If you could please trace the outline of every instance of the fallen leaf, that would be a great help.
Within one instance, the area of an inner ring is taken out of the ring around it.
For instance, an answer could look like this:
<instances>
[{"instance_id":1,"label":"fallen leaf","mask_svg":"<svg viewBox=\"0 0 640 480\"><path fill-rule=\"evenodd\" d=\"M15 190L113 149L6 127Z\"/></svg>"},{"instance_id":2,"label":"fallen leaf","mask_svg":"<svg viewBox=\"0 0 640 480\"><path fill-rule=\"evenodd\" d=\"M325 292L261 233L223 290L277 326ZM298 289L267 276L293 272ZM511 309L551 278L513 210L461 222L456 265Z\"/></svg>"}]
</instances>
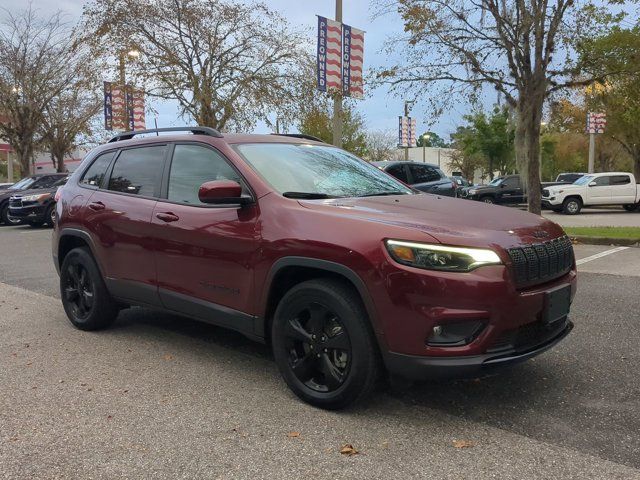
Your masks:
<instances>
[{"instance_id":1,"label":"fallen leaf","mask_svg":"<svg viewBox=\"0 0 640 480\"><path fill-rule=\"evenodd\" d=\"M454 440L452 445L456 448L461 448L459 449L466 448L470 448L474 446L474 445L471 441L465 440Z\"/></svg>"},{"instance_id":2,"label":"fallen leaf","mask_svg":"<svg viewBox=\"0 0 640 480\"><path fill-rule=\"evenodd\" d=\"M388 449L389 445L389 442L388 441L384 441L381 445L382 448L384 449Z\"/></svg>"},{"instance_id":3,"label":"fallen leaf","mask_svg":"<svg viewBox=\"0 0 640 480\"><path fill-rule=\"evenodd\" d=\"M300 436L300 432L292 431L293 432L290 432L286 435L290 438L295 438Z\"/></svg>"},{"instance_id":4,"label":"fallen leaf","mask_svg":"<svg viewBox=\"0 0 640 480\"><path fill-rule=\"evenodd\" d=\"M112 415L108 415L107 418L109 420L111 420L113 418Z\"/></svg>"},{"instance_id":5,"label":"fallen leaf","mask_svg":"<svg viewBox=\"0 0 640 480\"><path fill-rule=\"evenodd\" d=\"M359 453L351 444L346 444L341 447L340 452L341 454L349 456L355 455Z\"/></svg>"},{"instance_id":6,"label":"fallen leaf","mask_svg":"<svg viewBox=\"0 0 640 480\"><path fill-rule=\"evenodd\" d=\"M165 360L169 361L173 359L173 356L171 354L167 354L163 356L164 360Z\"/></svg>"}]
</instances>

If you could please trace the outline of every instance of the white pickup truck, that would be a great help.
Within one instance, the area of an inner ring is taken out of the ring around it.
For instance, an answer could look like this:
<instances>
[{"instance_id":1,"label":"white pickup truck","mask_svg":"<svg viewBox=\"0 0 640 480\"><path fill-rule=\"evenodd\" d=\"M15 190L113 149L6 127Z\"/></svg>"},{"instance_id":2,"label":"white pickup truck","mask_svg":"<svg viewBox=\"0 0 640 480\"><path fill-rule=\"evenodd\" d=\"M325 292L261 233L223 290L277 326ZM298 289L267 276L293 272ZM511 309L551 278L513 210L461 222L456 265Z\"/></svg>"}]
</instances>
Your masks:
<instances>
[{"instance_id":1,"label":"white pickup truck","mask_svg":"<svg viewBox=\"0 0 640 480\"><path fill-rule=\"evenodd\" d=\"M542 207L570 215L577 215L584 206L607 205L622 205L626 210L631 212L640 209L640 185L636 185L636 180L633 174L622 172L608 172L606 173L596 173L588 174L576 180L573 184L550 186L542 190Z\"/></svg>"}]
</instances>

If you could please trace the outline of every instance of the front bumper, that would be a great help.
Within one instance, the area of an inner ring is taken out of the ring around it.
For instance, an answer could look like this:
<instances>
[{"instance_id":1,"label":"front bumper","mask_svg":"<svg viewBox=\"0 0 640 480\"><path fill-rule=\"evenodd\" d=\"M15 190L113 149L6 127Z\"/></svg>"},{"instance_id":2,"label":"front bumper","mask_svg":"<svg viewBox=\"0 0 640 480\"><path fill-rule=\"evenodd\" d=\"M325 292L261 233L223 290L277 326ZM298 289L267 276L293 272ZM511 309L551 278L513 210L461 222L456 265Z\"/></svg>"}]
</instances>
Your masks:
<instances>
[{"instance_id":1,"label":"front bumper","mask_svg":"<svg viewBox=\"0 0 640 480\"><path fill-rule=\"evenodd\" d=\"M45 221L46 206L41 204L34 205L24 206L16 208L12 207L9 208L9 216L14 219L18 219L27 222L41 222Z\"/></svg>"},{"instance_id":2,"label":"front bumper","mask_svg":"<svg viewBox=\"0 0 640 480\"><path fill-rule=\"evenodd\" d=\"M551 348L565 338L573 328L573 324L569 319L564 319L558 328L542 342L532 344L528 347L517 348L512 346L499 351L480 355L448 357L428 357L388 352L383 356L389 373L413 380L419 380L449 378L465 378L482 376L493 372L498 369L523 362Z\"/></svg>"}]
</instances>

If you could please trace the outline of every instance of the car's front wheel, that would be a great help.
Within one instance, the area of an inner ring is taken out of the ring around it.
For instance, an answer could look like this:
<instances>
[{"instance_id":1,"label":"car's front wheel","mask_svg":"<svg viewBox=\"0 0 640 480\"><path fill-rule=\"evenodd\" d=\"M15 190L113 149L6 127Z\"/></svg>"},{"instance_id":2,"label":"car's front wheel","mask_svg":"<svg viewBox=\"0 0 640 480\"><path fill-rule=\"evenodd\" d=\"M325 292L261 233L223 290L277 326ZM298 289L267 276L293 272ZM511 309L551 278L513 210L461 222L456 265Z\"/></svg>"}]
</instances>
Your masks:
<instances>
[{"instance_id":1,"label":"car's front wheel","mask_svg":"<svg viewBox=\"0 0 640 480\"><path fill-rule=\"evenodd\" d=\"M22 222L20 221L22 220L14 218L9 215L9 209L8 204L5 204L0 211L0 223L4 223L6 225L18 225Z\"/></svg>"},{"instance_id":2,"label":"car's front wheel","mask_svg":"<svg viewBox=\"0 0 640 480\"><path fill-rule=\"evenodd\" d=\"M108 327L115 319L118 313L118 307L110 295L105 285L98 267L90 252L87 248L80 247L72 250L66 255L60 270L60 292L64 309L69 319L73 325L82 330L95 330Z\"/></svg>"},{"instance_id":3,"label":"car's front wheel","mask_svg":"<svg viewBox=\"0 0 640 480\"><path fill-rule=\"evenodd\" d=\"M582 207L582 203L580 199L575 197L571 197L564 200L563 205L563 212L568 215L576 215L580 213Z\"/></svg>"},{"instance_id":4,"label":"car's front wheel","mask_svg":"<svg viewBox=\"0 0 640 480\"><path fill-rule=\"evenodd\" d=\"M494 204L495 202L494 198L490 196L485 196L480 199L483 203L490 204Z\"/></svg>"},{"instance_id":5,"label":"car's front wheel","mask_svg":"<svg viewBox=\"0 0 640 480\"><path fill-rule=\"evenodd\" d=\"M286 293L276 309L272 326L272 342L275 359L281 374L288 385L297 396L310 404L327 409L341 409L364 398L375 388L380 370L379 356L367 314L357 294L347 285L338 281L320 279L303 282Z\"/></svg>"}]
</instances>

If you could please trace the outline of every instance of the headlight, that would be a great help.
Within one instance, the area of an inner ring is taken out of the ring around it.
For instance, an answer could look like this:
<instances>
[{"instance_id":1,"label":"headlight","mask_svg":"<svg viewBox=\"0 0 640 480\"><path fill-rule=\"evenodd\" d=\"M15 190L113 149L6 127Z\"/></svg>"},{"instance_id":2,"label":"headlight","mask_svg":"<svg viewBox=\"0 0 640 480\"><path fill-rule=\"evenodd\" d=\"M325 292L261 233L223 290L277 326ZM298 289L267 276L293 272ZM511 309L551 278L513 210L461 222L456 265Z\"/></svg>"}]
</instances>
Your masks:
<instances>
[{"instance_id":1,"label":"headlight","mask_svg":"<svg viewBox=\"0 0 640 480\"><path fill-rule=\"evenodd\" d=\"M51 197L51 193L45 193L43 194L28 195L22 197L22 201L31 202L36 201L41 202Z\"/></svg>"},{"instance_id":2,"label":"headlight","mask_svg":"<svg viewBox=\"0 0 640 480\"><path fill-rule=\"evenodd\" d=\"M477 190L473 189L468 190L468 193L471 194L476 194L477 192Z\"/></svg>"},{"instance_id":3,"label":"headlight","mask_svg":"<svg viewBox=\"0 0 640 480\"><path fill-rule=\"evenodd\" d=\"M499 257L493 250L485 249L449 246L434 244L426 244L392 240L386 240L386 247L393 259L399 263L419 268L432 270L466 272L485 265L497 265L502 263Z\"/></svg>"}]
</instances>

